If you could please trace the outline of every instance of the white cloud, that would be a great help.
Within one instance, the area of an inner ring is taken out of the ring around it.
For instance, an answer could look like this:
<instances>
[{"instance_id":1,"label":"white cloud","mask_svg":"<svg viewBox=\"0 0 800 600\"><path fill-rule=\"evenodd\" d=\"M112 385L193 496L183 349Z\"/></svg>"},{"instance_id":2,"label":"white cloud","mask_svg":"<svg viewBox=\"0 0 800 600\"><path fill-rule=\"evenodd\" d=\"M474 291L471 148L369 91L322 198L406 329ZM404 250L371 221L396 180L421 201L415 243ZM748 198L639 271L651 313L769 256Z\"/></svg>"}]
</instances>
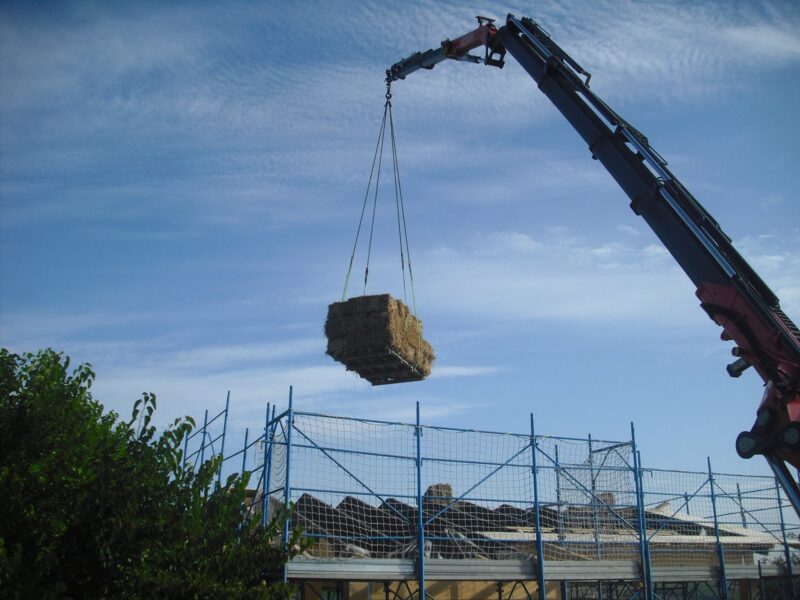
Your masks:
<instances>
[{"instance_id":1,"label":"white cloud","mask_svg":"<svg viewBox=\"0 0 800 600\"><path fill-rule=\"evenodd\" d=\"M726 91L744 89L750 84L741 78L741 73L754 69L773 69L797 62L800 57L798 53L800 18L790 2L782 6L769 2L732 3L714 2L674 2L646 3L609 0L580 4L580 9L555 2L542 3L534 16L573 57L594 75L592 83L601 94L613 100L644 100L661 104L700 102L715 98Z\"/></svg>"},{"instance_id":2,"label":"white cloud","mask_svg":"<svg viewBox=\"0 0 800 600\"><path fill-rule=\"evenodd\" d=\"M510 244L496 245L489 254L482 249L486 239L497 239L498 235L491 234L477 238L474 242L459 248L440 248L421 259L426 265L418 286L425 291L424 302L427 309L475 315L494 321L552 319L556 320L646 322L654 326L675 326L698 322L693 285L672 261L665 260L666 251L655 245L637 246L622 242L588 243L577 239L569 229L555 228L543 236L540 245L522 246ZM505 232L499 235L501 240L527 239L527 235L511 236Z\"/></svg>"},{"instance_id":3,"label":"white cloud","mask_svg":"<svg viewBox=\"0 0 800 600\"><path fill-rule=\"evenodd\" d=\"M751 60L759 59L779 63L788 63L800 60L800 35L798 31L798 18L793 24L791 21L773 24L766 24L748 25L724 28L719 33L723 40L727 40L742 51Z\"/></svg>"},{"instance_id":4,"label":"white cloud","mask_svg":"<svg viewBox=\"0 0 800 600\"><path fill-rule=\"evenodd\" d=\"M292 339L280 342L221 346L206 346L177 351L171 358L170 368L183 371L211 370L228 370L246 365L261 364L292 359L305 356L324 353L324 340L320 338L309 338L305 339Z\"/></svg>"},{"instance_id":5,"label":"white cloud","mask_svg":"<svg viewBox=\"0 0 800 600\"><path fill-rule=\"evenodd\" d=\"M81 332L117 327L135 327L147 322L158 321L157 317L145 313L100 311L88 312L63 312L59 313L39 311L12 312L7 310L0 313L0 325L4 338L3 345L18 351L28 351L57 344Z\"/></svg>"},{"instance_id":6,"label":"white cloud","mask_svg":"<svg viewBox=\"0 0 800 600\"><path fill-rule=\"evenodd\" d=\"M97 324L93 319L71 319L51 314L47 322L69 321L72 325L62 333L57 349L65 351L74 365L89 361L98 376L92 389L93 395L109 410L115 410L124 418L128 418L133 402L145 392L155 393L158 399L157 425L162 426L186 414L200 420L205 409L213 412L223 407L226 394L230 390L232 404L231 425L250 425L261 420L267 402L285 407L290 385L295 387L296 409L343 415L369 414L371 418L387 419L412 418L414 401L426 402L426 417L431 419L455 414L464 410L464 405L446 398L434 397L424 388L416 386L391 386L375 388L325 355L325 338L293 337L269 342L191 346L177 340L185 336L177 332L160 338L137 341L73 341L70 336L82 332L87 323ZM498 367L479 365L450 365L436 363L433 378L439 379L490 376L500 371ZM19 345L12 345L11 350L20 352L35 349L36 339L19 339Z\"/></svg>"},{"instance_id":7,"label":"white cloud","mask_svg":"<svg viewBox=\"0 0 800 600\"><path fill-rule=\"evenodd\" d=\"M625 234L630 236L637 237L641 236L641 231L635 228L628 225L621 225L623 224L617 226L617 230Z\"/></svg>"},{"instance_id":8,"label":"white cloud","mask_svg":"<svg viewBox=\"0 0 800 600\"><path fill-rule=\"evenodd\" d=\"M483 236L479 235L478 247L488 254L497 254L510 251L515 252L526 253L534 251L541 247L541 242L534 239L529 235L517 232L496 232Z\"/></svg>"},{"instance_id":9,"label":"white cloud","mask_svg":"<svg viewBox=\"0 0 800 600\"><path fill-rule=\"evenodd\" d=\"M495 374L502 370L499 367L489 366L468 366L438 365L431 372L431 378L470 377Z\"/></svg>"},{"instance_id":10,"label":"white cloud","mask_svg":"<svg viewBox=\"0 0 800 600\"><path fill-rule=\"evenodd\" d=\"M797 250L800 237L796 231L794 236L787 237L771 236L747 236L735 242L736 247L766 283L780 299L782 309L796 324L800 322L800 255Z\"/></svg>"},{"instance_id":11,"label":"white cloud","mask_svg":"<svg viewBox=\"0 0 800 600\"><path fill-rule=\"evenodd\" d=\"M340 136L373 114L377 120L382 99L382 72L393 60L467 31L473 24L468 11L427 5L395 7L377 3L346 11L332 8L304 15L302 29L296 22L280 35L255 38L249 35L231 37L243 20L276 19L276 15L248 4L226 5L224 21L215 10L168 8L86 15L79 22L6 23L3 30L4 80L18 83L2 95L7 109L67 98L93 98L93 120L73 119L74 127L109 126L115 121L151 123L190 122L207 139L223 130L254 131L285 137L324 132ZM592 65L604 89L614 94L646 96L659 101L683 98L699 87L742 84L735 68L798 60L797 15L738 14L714 4L646 4L603 2L569 11L554 3L542 3L540 20L579 61ZM489 118L509 126L521 119L539 119L546 101L516 65L503 71L472 65L442 64L431 74L424 72L396 85L395 102L399 114L425 126L446 116L456 126ZM332 52L298 66L298 54L280 46L291 41L287 36L302 31L297 43L316 38L319 44L327 40L335 21L343 31L357 27L360 35L348 39L348 52ZM286 52L290 60L266 60L274 51ZM161 77L160 85L148 86L144 75ZM485 89L502 89L487 103ZM403 29L390 25L402 17Z\"/></svg>"},{"instance_id":12,"label":"white cloud","mask_svg":"<svg viewBox=\"0 0 800 600\"><path fill-rule=\"evenodd\" d=\"M425 268L417 271L419 289L424 290L423 303L427 310L474 315L491 321L538 320L543 319L631 323L645 322L652 327L693 327L706 320L694 295L694 286L661 244L634 244L630 241L586 242L567 228L553 227L536 237L536 244L530 234L506 231L475 236L470 242L457 247L439 246L419 259ZM800 257L789 240L747 237L735 244L781 299L784 311L796 320L800 314Z\"/></svg>"},{"instance_id":13,"label":"white cloud","mask_svg":"<svg viewBox=\"0 0 800 600\"><path fill-rule=\"evenodd\" d=\"M272 364L241 370L230 369L222 372L181 372L166 364L142 366L136 362L114 367L94 367L99 376L91 392L109 409L115 410L124 417L128 417L133 401L146 391L155 393L158 399L158 425L163 426L180 416L189 415L201 419L205 408L212 414L223 407L227 391L231 396L231 414L228 425L234 429L261 424L267 402L277 406L279 411L287 407L289 386L294 387L294 407L298 410L345 416L369 415L373 419L413 422L415 401L425 406L424 412L427 422L464 412L475 405L432 395L425 388L414 385L375 387L325 358L325 366L279 366ZM436 366L432 376L438 379L490 375L497 371L492 367Z\"/></svg>"},{"instance_id":14,"label":"white cloud","mask_svg":"<svg viewBox=\"0 0 800 600\"><path fill-rule=\"evenodd\" d=\"M344 12L329 6L298 16L292 7L260 7L238 2L220 9L163 7L126 11L73 11L70 19L5 19L0 37L2 80L15 82L0 94L0 107L6 116L0 142L16 151L3 153L3 168L10 176L2 187L7 220L67 219L77 215L128 222L168 207L180 209L204 227L252 227L256 224L335 219L337 207L327 192L332 185L360 190L383 103L382 73L391 61L471 29L473 11L428 3L398 7L370 1ZM714 3L668 3L664 5L606 1L579 7L543 1L535 15L578 60L593 68L600 91L610 97L672 103L701 100L747 83L743 69L778 67L797 60L797 15L785 10L747 10ZM446 167L473 147L484 172L493 172L501 182L466 175L464 199L485 204L510 201L533 180L537 189L607 189L611 184L603 170L537 150L534 143L490 143L559 116L512 59L503 71L474 65L445 64L395 84L394 97L403 172L413 176L435 172L438 182L447 178ZM64 188L62 179L88 167L146 173L135 182L86 180ZM284 45L293 39L300 48L310 40L331 44L335 29L359 34L313 58ZM29 147L30 127L14 128L31 107L47 107L34 146ZM255 36L241 24L260 21L286 20L286 29L271 36ZM432 182L432 193L456 198L457 184L444 186ZM163 173L147 161L154 152L172 165ZM57 187L32 190L29 183L50 178ZM152 239L173 234L170 229L147 233ZM492 11L502 18L505 8L497 5ZM486 135L475 123L487 123ZM29 195L19 186L27 180Z\"/></svg>"},{"instance_id":15,"label":"white cloud","mask_svg":"<svg viewBox=\"0 0 800 600\"><path fill-rule=\"evenodd\" d=\"M3 229L13 230L19 221L70 229L65 221L77 219L96 236L166 240L198 235L197 243L220 242L197 234L223 227L240 235L288 222L318 223L339 218L344 194L361 194L383 104L383 69L395 60L473 28L473 9L426 0L414 5L371 1L350 6L234 3L221 7L181 8L157 6L120 10L111 5L76 5L65 14L22 16L0 7L0 80L11 83L0 90L0 158L4 179L1 190ZM478 225L486 233L461 242L454 232L445 243L414 254L421 303L440 315L477 316L491 323L545 320L666 328L705 320L689 282L663 248L628 225L620 225L618 238L586 240L569 228L551 227L560 197L618 192L611 179L581 146L581 157L553 154L551 141L536 136L550 120L566 124L512 58L504 70L449 62L393 86L402 173L420 179L431 199L451 207L465 203L487 208L487 221L513 205L544 197L540 230L509 230L508 222ZM157 392L173 415L221 403L227 389L251 412L270 400L283 401L289 384L303 382L299 402L308 409L413 418L412 391L375 390L322 356L324 341L306 324L291 332L268 323L275 336L259 343L189 330L202 311L216 311L214 332L236 320L220 307L239 313L287 303L287 296L265 300L257 284L229 294L207 268L229 271L239 268L222 255L197 256L207 278L186 283L219 292L219 306L191 306L177 315L162 307L154 314L127 312L118 305L96 313L73 308L88 297L64 287L74 302L59 315L4 309L0 324L5 338L24 350L57 343L94 362L100 377L96 390L123 408L144 389ZM577 60L594 73L593 85L614 104L641 100L640 110L711 102L721 94L757 85L761 72L798 65L799 18L792 3L663 2L653 3L601 0L591 3L544 0L533 14ZM742 248L778 294L790 316L800 317L797 241L743 239ZM437 365L433 378L492 376L496 366ZM455 414L464 406L431 395L427 414ZM309 298L323 306L320 280L290 298L299 307ZM320 230L308 228L297 243L287 235L286 250L313 248ZM100 265L124 278L130 258L116 253ZM456 229L464 222L423 205L419 210ZM491 2L488 11L502 18L505 8ZM779 195L762 198L763 203L789 202ZM310 272L309 252L296 272ZM29 296L8 294L11 303L24 303ZM264 250L242 241L244 253ZM109 290L98 280L97 299ZM175 260L170 246L163 259Z\"/></svg>"},{"instance_id":16,"label":"white cloud","mask_svg":"<svg viewBox=\"0 0 800 600\"><path fill-rule=\"evenodd\" d=\"M346 391L352 392L358 389L359 381L354 378L342 376L342 371L335 366L289 367L276 368L272 366L247 370L230 370L214 373L186 373L176 372L166 365L143 367L128 365L122 367L98 369L99 377L92 392L109 407L122 412L143 392L154 392L160 400L160 405L164 413L161 418L167 420L182 414L197 415L200 409L218 404L225 397L226 391L230 390L240 411L244 414L259 410L269 401L283 403L287 395L289 386L303 382L302 395L306 400Z\"/></svg>"}]
</instances>

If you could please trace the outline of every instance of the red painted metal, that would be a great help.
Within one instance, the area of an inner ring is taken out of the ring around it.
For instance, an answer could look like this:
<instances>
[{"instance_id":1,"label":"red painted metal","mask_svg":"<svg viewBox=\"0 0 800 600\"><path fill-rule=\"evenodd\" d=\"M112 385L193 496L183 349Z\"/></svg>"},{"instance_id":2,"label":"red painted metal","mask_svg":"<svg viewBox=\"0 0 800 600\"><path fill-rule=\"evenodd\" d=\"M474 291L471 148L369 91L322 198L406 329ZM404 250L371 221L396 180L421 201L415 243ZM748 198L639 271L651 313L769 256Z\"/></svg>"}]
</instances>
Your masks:
<instances>
[{"instance_id":1,"label":"red painted metal","mask_svg":"<svg viewBox=\"0 0 800 600\"><path fill-rule=\"evenodd\" d=\"M698 288L696 293L706 311L717 324L723 327L725 336L733 340L739 348L737 355L746 359L756 370L765 382L773 380L779 388L788 389L795 387L800 371L800 364L791 348L786 347L784 341L787 337L796 338L795 334L785 326L783 319L777 313L773 315L778 326L771 329L764 318L757 313L752 303L735 287L712 284L703 284Z\"/></svg>"},{"instance_id":2,"label":"red painted metal","mask_svg":"<svg viewBox=\"0 0 800 600\"><path fill-rule=\"evenodd\" d=\"M800 393L797 388L800 377L800 366L792 349L788 348L784 340L798 337L787 327L781 313L773 313L777 327L769 327L766 321L740 291L730 286L703 284L698 288L696 293L706 311L715 322L723 328L722 339L732 340L737 344L736 355L746 359L760 375L766 386L758 412L768 411L772 417L760 433L764 436L778 436L792 422L800 422ZM790 463L796 468L800 468L800 453L778 443L772 452L775 456Z\"/></svg>"},{"instance_id":3,"label":"red painted metal","mask_svg":"<svg viewBox=\"0 0 800 600\"><path fill-rule=\"evenodd\" d=\"M465 55L470 51L481 46L489 46L492 39L498 30L491 24L482 24L474 30L453 40L445 40L442 44L445 54L448 58L457 59Z\"/></svg>"}]
</instances>

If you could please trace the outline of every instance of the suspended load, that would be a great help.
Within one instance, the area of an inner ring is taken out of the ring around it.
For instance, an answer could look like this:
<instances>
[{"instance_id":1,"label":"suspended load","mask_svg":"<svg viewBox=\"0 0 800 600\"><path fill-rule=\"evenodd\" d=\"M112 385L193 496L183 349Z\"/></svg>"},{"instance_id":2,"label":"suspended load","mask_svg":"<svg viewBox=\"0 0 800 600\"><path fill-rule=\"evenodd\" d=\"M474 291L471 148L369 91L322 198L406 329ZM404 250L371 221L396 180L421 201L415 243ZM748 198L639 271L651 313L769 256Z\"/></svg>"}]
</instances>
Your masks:
<instances>
[{"instance_id":1,"label":"suspended load","mask_svg":"<svg viewBox=\"0 0 800 600\"><path fill-rule=\"evenodd\" d=\"M396 141L391 106L390 82L387 76L386 100L380 131L345 282L341 301L329 305L325 333L328 340L327 354L374 385L381 385L422 380L430 374L434 353L430 344L422 338L422 322L415 316L416 302L402 191L397 158ZM405 271L407 267L414 312L403 302L387 294L366 295L373 239L384 144L389 129L395 203L404 300L407 292ZM347 299L347 292L367 205L372 191L372 211L364 277L364 295Z\"/></svg>"},{"instance_id":2,"label":"suspended load","mask_svg":"<svg viewBox=\"0 0 800 600\"><path fill-rule=\"evenodd\" d=\"M421 380L428 376L435 356L431 346L422 336L422 325L420 320L414 316L405 304L387 294L356 297L329 305L325 333L328 339L327 354L374 385L381 385Z\"/></svg>"}]
</instances>

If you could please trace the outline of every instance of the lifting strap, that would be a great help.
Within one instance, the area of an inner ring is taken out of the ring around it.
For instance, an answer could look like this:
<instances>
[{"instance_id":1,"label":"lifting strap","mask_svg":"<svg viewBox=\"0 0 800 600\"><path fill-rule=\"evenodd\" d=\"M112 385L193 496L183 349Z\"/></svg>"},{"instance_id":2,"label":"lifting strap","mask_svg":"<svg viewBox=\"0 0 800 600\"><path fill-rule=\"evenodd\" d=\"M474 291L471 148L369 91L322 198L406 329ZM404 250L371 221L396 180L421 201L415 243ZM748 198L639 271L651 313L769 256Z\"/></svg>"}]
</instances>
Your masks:
<instances>
[{"instance_id":1,"label":"lifting strap","mask_svg":"<svg viewBox=\"0 0 800 600\"><path fill-rule=\"evenodd\" d=\"M353 246L346 277L341 301L345 301L346 297L358 242L363 222L363 220L369 196L376 165L378 162L379 153L382 157L383 140L385 132L385 126L388 109L388 99L387 104L384 109L384 113L374 154L368 182L367 186ZM365 275L365 287L368 271L368 263L367 265L367 272ZM377 199L377 184L375 188L376 197ZM373 209L373 227L374 225L374 207ZM372 238L372 233L370 239Z\"/></svg>"},{"instance_id":2,"label":"lifting strap","mask_svg":"<svg viewBox=\"0 0 800 600\"><path fill-rule=\"evenodd\" d=\"M397 211L398 225L398 234L400 246L401 269L403 284L403 301L407 304L406 280L405 275L405 266L406 260L408 265L409 279L412 297L412 312L416 315L416 299L415 295L413 275L404 206L397 154L396 140L391 103L390 82L387 80L387 97L392 151L395 186L395 198ZM405 258L402 250L405 242Z\"/></svg>"},{"instance_id":3,"label":"lifting strap","mask_svg":"<svg viewBox=\"0 0 800 600\"><path fill-rule=\"evenodd\" d=\"M402 190L397 153L396 136L394 125L391 100L391 81L387 79L384 110L369 177L367 188L365 194L343 290L342 301L346 299L360 233L362 228L368 200L372 190L372 211L364 280L364 294L366 295L372 244L374 233L376 211L387 125L389 124L390 143L392 155L393 181L397 219L403 287L403 300L407 305L407 293L405 269L407 262L412 299L412 312L416 315L416 300ZM375 183L373 188L373 178Z\"/></svg>"}]
</instances>

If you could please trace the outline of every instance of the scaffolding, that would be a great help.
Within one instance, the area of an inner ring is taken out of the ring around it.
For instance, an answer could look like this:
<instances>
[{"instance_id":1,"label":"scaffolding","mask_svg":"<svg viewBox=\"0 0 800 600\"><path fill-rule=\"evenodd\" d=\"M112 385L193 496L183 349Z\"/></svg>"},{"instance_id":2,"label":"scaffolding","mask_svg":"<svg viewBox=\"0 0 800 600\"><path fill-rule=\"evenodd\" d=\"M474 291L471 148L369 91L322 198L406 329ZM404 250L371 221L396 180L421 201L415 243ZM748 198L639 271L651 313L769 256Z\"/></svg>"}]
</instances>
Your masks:
<instances>
[{"instance_id":1,"label":"scaffolding","mask_svg":"<svg viewBox=\"0 0 800 600\"><path fill-rule=\"evenodd\" d=\"M535 433L533 415L526 433L503 433L423 425L418 404L414 424L326 415L294 410L290 389L288 408L279 414L268 404L263 429L254 437L246 430L242 448L225 455L228 405L195 433L193 452L186 448L187 461L220 453L224 469L251 473L250 515L265 522L284 506L292 506L292 517L284 526L285 541L296 526L315 544L286 565L284 578L298 584L302 598L351 599L471 598L648 599L744 599L793 598L800 587L792 569L800 526L783 518L789 504L775 478L714 473L709 459L702 471L663 470L643 467L632 424L630 441L545 436ZM222 420L222 433L211 433L211 424Z\"/></svg>"}]
</instances>

